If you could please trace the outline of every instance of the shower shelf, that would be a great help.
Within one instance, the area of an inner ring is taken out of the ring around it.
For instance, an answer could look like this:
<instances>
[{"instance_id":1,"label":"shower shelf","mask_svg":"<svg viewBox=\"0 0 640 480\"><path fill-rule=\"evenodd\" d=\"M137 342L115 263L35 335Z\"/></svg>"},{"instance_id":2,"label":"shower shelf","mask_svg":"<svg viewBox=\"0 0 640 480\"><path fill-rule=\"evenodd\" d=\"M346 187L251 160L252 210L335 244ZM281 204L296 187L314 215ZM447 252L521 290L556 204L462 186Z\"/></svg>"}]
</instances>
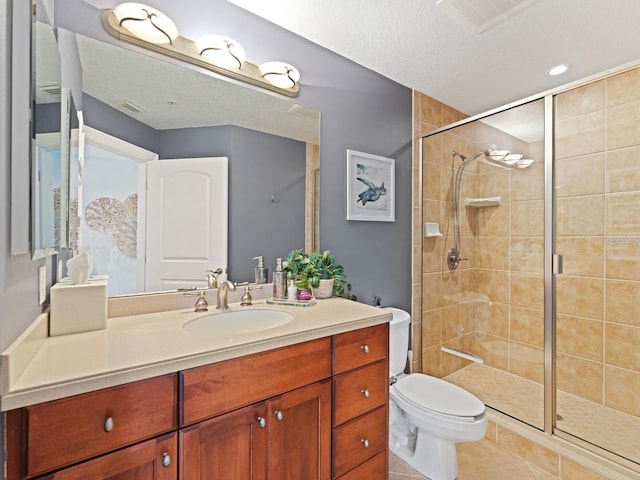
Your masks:
<instances>
[{"instance_id":1,"label":"shower shelf","mask_svg":"<svg viewBox=\"0 0 640 480\"><path fill-rule=\"evenodd\" d=\"M499 206L501 203L501 197L497 196L498 197L474 198L465 197L464 201L464 205L468 207L478 208L495 206Z\"/></svg>"},{"instance_id":2,"label":"shower shelf","mask_svg":"<svg viewBox=\"0 0 640 480\"><path fill-rule=\"evenodd\" d=\"M449 347L441 346L441 351L449 353L466 359L472 361L476 363L483 364L483 359L470 352L453 347Z\"/></svg>"}]
</instances>

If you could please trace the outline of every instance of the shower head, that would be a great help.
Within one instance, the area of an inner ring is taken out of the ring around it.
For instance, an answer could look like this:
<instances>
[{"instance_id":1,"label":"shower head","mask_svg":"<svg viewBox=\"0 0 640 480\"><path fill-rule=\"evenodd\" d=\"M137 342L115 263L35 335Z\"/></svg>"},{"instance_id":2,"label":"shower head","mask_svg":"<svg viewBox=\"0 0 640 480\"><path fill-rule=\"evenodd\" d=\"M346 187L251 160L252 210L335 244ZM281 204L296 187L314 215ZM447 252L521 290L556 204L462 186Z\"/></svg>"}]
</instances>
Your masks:
<instances>
[{"instance_id":1,"label":"shower head","mask_svg":"<svg viewBox=\"0 0 640 480\"><path fill-rule=\"evenodd\" d=\"M454 150L453 152L452 150L452 155L453 157L457 156L463 161L461 162L465 162L469 159L464 155L459 153Z\"/></svg>"}]
</instances>

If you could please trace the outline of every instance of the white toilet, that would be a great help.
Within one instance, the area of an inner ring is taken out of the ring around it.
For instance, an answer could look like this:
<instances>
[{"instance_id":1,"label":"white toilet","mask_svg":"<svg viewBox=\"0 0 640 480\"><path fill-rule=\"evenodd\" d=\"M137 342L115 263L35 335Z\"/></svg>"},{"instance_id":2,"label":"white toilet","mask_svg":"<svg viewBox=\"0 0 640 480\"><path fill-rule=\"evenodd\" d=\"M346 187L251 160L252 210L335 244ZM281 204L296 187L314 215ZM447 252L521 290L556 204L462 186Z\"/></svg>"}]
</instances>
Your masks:
<instances>
[{"instance_id":1,"label":"white toilet","mask_svg":"<svg viewBox=\"0 0 640 480\"><path fill-rule=\"evenodd\" d=\"M389 353L391 382L390 391L389 431L391 451L423 475L432 480L454 480L458 472L455 443L475 441L482 439L486 432L488 422L483 402L467 391L455 385L438 378L419 373L403 374L407 359L411 315L404 311L396 308L386 308L394 314L390 326L390 349Z\"/></svg>"}]
</instances>

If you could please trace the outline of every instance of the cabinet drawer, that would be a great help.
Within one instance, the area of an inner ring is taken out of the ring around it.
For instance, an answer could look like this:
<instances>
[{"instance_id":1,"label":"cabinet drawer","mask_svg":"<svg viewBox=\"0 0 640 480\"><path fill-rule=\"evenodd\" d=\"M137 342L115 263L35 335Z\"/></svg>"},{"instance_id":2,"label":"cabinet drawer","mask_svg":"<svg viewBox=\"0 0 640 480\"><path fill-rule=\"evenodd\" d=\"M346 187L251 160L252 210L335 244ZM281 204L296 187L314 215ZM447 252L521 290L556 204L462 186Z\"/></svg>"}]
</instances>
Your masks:
<instances>
[{"instance_id":1,"label":"cabinet drawer","mask_svg":"<svg viewBox=\"0 0 640 480\"><path fill-rule=\"evenodd\" d=\"M177 427L177 376L173 374L83 394L25 408L27 458L26 469L29 476L45 472L171 431Z\"/></svg>"},{"instance_id":2,"label":"cabinet drawer","mask_svg":"<svg viewBox=\"0 0 640 480\"><path fill-rule=\"evenodd\" d=\"M378 454L361 465L360 465L339 478L338 480L386 480L388 477L387 456L387 452L385 451Z\"/></svg>"},{"instance_id":3,"label":"cabinet drawer","mask_svg":"<svg viewBox=\"0 0 640 480\"><path fill-rule=\"evenodd\" d=\"M376 361L387 357L388 345L388 323L383 324L337 335L335 337L335 347L334 374L339 374L347 371Z\"/></svg>"},{"instance_id":4,"label":"cabinet drawer","mask_svg":"<svg viewBox=\"0 0 640 480\"><path fill-rule=\"evenodd\" d=\"M375 363L337 376L334 380L334 427L386 403L388 388L387 362L383 359Z\"/></svg>"},{"instance_id":5,"label":"cabinet drawer","mask_svg":"<svg viewBox=\"0 0 640 480\"><path fill-rule=\"evenodd\" d=\"M189 425L201 420L239 408L326 378L331 377L331 337L325 337L320 339L191 369L181 373L181 386L183 398L182 407L181 426Z\"/></svg>"},{"instance_id":6,"label":"cabinet drawer","mask_svg":"<svg viewBox=\"0 0 640 480\"><path fill-rule=\"evenodd\" d=\"M386 450L388 442L387 433L387 408L383 406L365 415L334 429L334 477L338 477L364 462L375 455Z\"/></svg>"}]
</instances>

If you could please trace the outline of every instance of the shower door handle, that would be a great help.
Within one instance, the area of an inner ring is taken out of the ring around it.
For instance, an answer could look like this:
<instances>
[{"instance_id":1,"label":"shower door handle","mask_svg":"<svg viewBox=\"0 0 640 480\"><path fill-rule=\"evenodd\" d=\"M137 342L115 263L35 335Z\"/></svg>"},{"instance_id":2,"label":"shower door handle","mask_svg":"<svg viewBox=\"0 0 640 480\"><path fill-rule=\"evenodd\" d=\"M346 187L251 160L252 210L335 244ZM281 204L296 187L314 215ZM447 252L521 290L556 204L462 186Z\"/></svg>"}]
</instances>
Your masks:
<instances>
[{"instance_id":1,"label":"shower door handle","mask_svg":"<svg viewBox=\"0 0 640 480\"><path fill-rule=\"evenodd\" d=\"M563 272L563 256L558 254L554 254L553 256L552 254L552 273L557 275L558 274L562 274Z\"/></svg>"}]
</instances>

